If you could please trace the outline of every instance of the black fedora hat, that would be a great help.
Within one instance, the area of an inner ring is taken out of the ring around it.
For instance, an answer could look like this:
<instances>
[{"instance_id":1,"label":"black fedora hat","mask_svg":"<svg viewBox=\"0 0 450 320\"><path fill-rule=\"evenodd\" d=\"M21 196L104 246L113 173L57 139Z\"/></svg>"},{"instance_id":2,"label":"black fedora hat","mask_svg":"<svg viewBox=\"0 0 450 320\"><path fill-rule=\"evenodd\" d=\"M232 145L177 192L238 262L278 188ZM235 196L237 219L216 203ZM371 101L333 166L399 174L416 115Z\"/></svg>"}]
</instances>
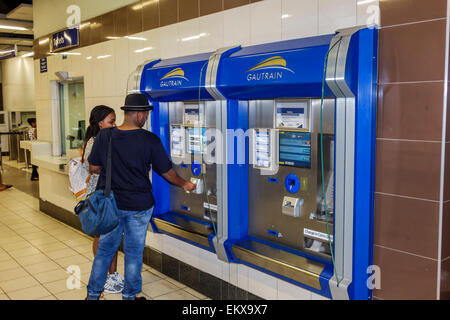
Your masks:
<instances>
[{"instance_id":1,"label":"black fedora hat","mask_svg":"<svg viewBox=\"0 0 450 320\"><path fill-rule=\"evenodd\" d=\"M153 107L149 102L147 98L144 94L135 93L133 94L129 94L127 95L125 100L125 104L121 109L125 111L144 111L153 110Z\"/></svg>"}]
</instances>

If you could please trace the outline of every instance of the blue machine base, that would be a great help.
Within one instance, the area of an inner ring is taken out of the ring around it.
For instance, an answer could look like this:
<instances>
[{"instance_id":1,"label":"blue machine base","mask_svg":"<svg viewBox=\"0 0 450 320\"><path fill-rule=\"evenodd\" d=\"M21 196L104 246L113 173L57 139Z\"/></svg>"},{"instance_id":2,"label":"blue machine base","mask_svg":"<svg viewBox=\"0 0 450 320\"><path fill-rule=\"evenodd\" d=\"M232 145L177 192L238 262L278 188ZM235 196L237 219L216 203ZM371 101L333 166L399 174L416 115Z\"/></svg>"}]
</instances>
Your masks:
<instances>
[{"instance_id":1,"label":"blue machine base","mask_svg":"<svg viewBox=\"0 0 450 320\"><path fill-rule=\"evenodd\" d=\"M174 225L177 225L177 219L181 218L181 219L205 226L205 227L213 229L212 223L184 215L174 212L169 212L162 214L153 216L150 222L151 227L153 232L157 233L166 234L177 239L188 243L214 253L216 252L212 240L216 235L213 230L208 236L208 240L209 246L206 246L176 234L163 230L159 229L155 224L154 219L159 219L167 222Z\"/></svg>"},{"instance_id":2,"label":"blue machine base","mask_svg":"<svg viewBox=\"0 0 450 320\"><path fill-rule=\"evenodd\" d=\"M333 275L333 267L331 262L319 258L305 253L298 250L293 249L258 238L250 236L246 236L245 238L237 240L227 240L225 243L225 247L227 254L230 259L230 262L235 263L240 263L270 275L299 287L331 299L332 298L328 283ZM325 266L322 273L320 274L319 278L321 290L309 286L266 269L237 258L234 254L232 249L233 245L238 245L250 240L279 250L281 250L322 264Z\"/></svg>"}]
</instances>

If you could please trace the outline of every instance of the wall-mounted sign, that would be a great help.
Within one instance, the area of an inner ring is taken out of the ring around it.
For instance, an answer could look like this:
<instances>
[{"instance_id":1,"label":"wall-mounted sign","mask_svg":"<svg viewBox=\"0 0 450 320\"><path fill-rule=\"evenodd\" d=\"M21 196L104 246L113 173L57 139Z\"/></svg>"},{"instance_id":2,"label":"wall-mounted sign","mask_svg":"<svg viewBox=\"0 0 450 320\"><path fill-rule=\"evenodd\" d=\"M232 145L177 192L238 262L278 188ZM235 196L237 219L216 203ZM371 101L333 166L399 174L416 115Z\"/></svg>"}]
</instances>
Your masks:
<instances>
[{"instance_id":1,"label":"wall-mounted sign","mask_svg":"<svg viewBox=\"0 0 450 320\"><path fill-rule=\"evenodd\" d=\"M4 48L0 49L0 60L2 60L15 57L17 56L17 45L9 45L11 46L2 47Z\"/></svg>"},{"instance_id":2,"label":"wall-mounted sign","mask_svg":"<svg viewBox=\"0 0 450 320\"><path fill-rule=\"evenodd\" d=\"M56 52L74 47L79 46L79 29L77 28L73 28L71 29L67 29L63 31L61 31L52 35L51 42L51 50L52 52Z\"/></svg>"},{"instance_id":3,"label":"wall-mounted sign","mask_svg":"<svg viewBox=\"0 0 450 320\"><path fill-rule=\"evenodd\" d=\"M40 61L40 73L46 73L47 71L47 58L41 58Z\"/></svg>"}]
</instances>

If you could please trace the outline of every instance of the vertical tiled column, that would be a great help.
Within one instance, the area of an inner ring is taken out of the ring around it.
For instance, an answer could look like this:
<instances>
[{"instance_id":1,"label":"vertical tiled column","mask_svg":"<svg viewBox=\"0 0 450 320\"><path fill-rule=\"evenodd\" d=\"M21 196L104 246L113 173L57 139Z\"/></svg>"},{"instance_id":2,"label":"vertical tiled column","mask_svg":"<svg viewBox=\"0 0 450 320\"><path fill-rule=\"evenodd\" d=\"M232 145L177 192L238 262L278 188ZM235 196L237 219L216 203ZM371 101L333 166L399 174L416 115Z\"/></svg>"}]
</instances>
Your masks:
<instances>
[{"instance_id":1,"label":"vertical tiled column","mask_svg":"<svg viewBox=\"0 0 450 320\"><path fill-rule=\"evenodd\" d=\"M374 299L440 299L442 288L440 262L450 270L444 256L450 256L449 245L440 254L442 205L441 188L441 165L444 106L444 88L446 84L445 64L447 21L447 0L385 0L380 2L380 15L381 19L379 57L379 100L378 109L374 233L374 264L379 266L381 271L381 289L374 289ZM448 226L450 219L444 219Z\"/></svg>"},{"instance_id":2,"label":"vertical tiled column","mask_svg":"<svg viewBox=\"0 0 450 320\"><path fill-rule=\"evenodd\" d=\"M450 65L450 44L449 46L450 31L449 27L450 23L450 9L448 6L447 11L447 77L447 81L444 85L446 86L446 97L444 94L444 98L446 103L445 117L446 121L445 140L445 150L444 173L443 198L442 230L441 243L441 262L440 285L440 299L450 300L450 112L449 108L450 96L450 88L449 84L450 70L449 63ZM449 5L450 1L446 4Z\"/></svg>"}]
</instances>

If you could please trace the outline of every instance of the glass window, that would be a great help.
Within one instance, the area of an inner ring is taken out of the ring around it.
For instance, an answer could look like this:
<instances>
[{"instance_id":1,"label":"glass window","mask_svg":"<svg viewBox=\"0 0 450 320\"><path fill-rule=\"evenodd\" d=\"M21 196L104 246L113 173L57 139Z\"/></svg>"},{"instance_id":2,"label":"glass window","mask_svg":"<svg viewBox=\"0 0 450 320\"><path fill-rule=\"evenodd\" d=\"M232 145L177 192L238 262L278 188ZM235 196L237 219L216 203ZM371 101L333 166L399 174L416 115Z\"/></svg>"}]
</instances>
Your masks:
<instances>
[{"instance_id":1,"label":"glass window","mask_svg":"<svg viewBox=\"0 0 450 320\"><path fill-rule=\"evenodd\" d=\"M61 120L60 118L61 128L61 146L62 154L66 154L67 150L82 148L86 128L85 121L85 108L84 85L81 81L76 83L63 83L59 85L60 95L60 112Z\"/></svg>"}]
</instances>

